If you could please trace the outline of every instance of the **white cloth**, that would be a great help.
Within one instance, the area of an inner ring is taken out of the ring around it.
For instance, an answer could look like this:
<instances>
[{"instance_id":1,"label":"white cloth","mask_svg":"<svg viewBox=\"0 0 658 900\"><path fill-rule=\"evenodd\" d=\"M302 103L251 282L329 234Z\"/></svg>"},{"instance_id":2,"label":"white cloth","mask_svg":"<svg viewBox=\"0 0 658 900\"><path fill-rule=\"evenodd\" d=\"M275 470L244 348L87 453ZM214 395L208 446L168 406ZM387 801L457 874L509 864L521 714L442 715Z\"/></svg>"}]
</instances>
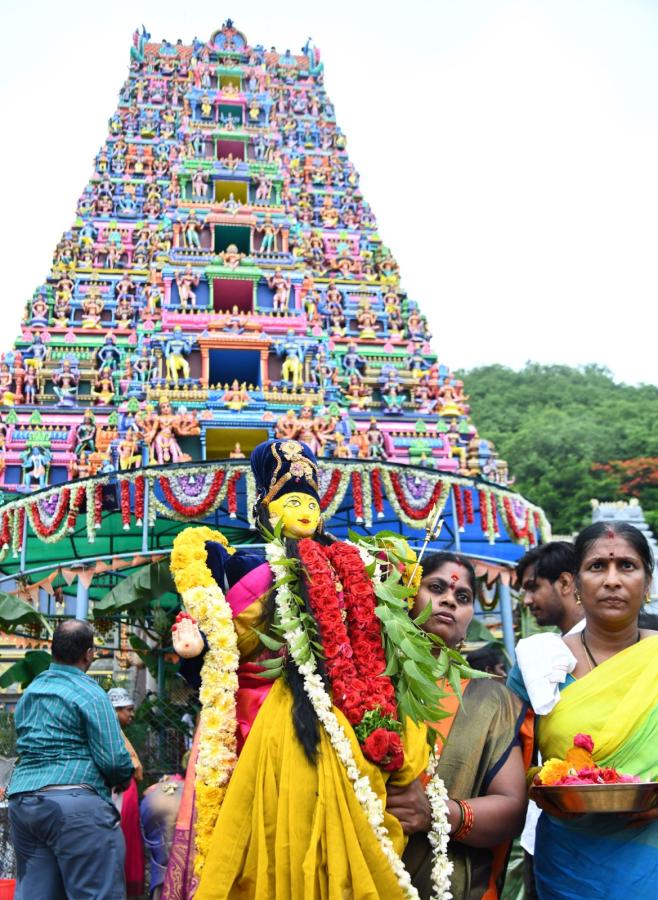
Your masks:
<instances>
[{"instance_id":1,"label":"white cloth","mask_svg":"<svg viewBox=\"0 0 658 900\"><path fill-rule=\"evenodd\" d=\"M544 715L550 712L559 700L560 690L559 685L565 682L567 674L573 671L576 665L576 659L559 635L552 633L540 633L519 641L516 650L516 659L523 678L530 702L536 714Z\"/></svg>"},{"instance_id":2,"label":"white cloth","mask_svg":"<svg viewBox=\"0 0 658 900\"><path fill-rule=\"evenodd\" d=\"M533 708L540 714L544 714L554 707L559 699L559 684L565 682L567 672L572 672L576 661L568 647L556 634L547 633L537 635L519 642L516 649L517 658ZM534 801L529 800L524 828L520 838L521 847L534 856L536 829L541 810ZM526 678L526 671L532 678L539 671L548 669L550 663L551 671L547 678L547 683L534 689L535 697L531 693ZM538 641L531 645L527 644L523 651L524 667L519 660L519 646L537 638L547 637L554 640L542 642L542 650L538 650ZM535 706L535 698L541 703L544 696L550 692L552 703L548 709L538 710ZM578 634L586 626L584 617L567 634ZM545 654L543 663L533 659L536 653L538 659L540 653ZM567 658L567 669L562 669L562 656ZM556 681L552 670L555 664L558 680ZM538 765L542 764L541 755L538 754ZM569 656L574 663L569 666Z\"/></svg>"}]
</instances>

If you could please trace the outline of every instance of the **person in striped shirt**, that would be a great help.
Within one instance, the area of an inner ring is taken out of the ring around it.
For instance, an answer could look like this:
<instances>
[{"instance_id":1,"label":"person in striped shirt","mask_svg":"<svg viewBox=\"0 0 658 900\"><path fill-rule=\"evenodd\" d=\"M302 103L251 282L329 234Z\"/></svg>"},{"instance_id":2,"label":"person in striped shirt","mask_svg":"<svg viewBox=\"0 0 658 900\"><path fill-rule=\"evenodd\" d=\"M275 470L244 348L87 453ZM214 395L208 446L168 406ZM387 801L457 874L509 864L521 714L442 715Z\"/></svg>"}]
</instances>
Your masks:
<instances>
[{"instance_id":1,"label":"person in striped shirt","mask_svg":"<svg viewBox=\"0 0 658 900\"><path fill-rule=\"evenodd\" d=\"M127 788L134 768L112 706L104 690L86 673L94 659L93 628L85 621L69 620L58 625L52 640L53 663L28 686L16 707L15 718L19 759L8 788L11 836L17 859L17 900L65 900L69 896L81 900L113 900L125 897L124 864L125 848L118 814L111 800L111 788Z\"/></svg>"}]
</instances>

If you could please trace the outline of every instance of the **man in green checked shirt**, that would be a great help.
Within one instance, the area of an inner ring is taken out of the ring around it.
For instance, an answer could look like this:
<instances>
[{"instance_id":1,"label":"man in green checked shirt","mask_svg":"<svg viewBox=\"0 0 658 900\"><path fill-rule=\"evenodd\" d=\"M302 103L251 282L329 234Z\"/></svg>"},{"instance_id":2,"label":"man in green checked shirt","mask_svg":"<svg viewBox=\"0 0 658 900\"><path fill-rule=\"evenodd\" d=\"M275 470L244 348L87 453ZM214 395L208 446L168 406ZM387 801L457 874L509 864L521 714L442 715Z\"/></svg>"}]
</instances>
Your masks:
<instances>
[{"instance_id":1,"label":"man in green checked shirt","mask_svg":"<svg viewBox=\"0 0 658 900\"><path fill-rule=\"evenodd\" d=\"M93 630L87 622L72 619L57 626L52 643L53 664L30 684L17 705L15 715L19 760L8 788L11 835L17 859L17 900L113 900L125 897L124 863L125 849L119 816L111 801L111 787L126 788L134 769L113 708L103 689L86 673L93 660Z\"/></svg>"}]
</instances>

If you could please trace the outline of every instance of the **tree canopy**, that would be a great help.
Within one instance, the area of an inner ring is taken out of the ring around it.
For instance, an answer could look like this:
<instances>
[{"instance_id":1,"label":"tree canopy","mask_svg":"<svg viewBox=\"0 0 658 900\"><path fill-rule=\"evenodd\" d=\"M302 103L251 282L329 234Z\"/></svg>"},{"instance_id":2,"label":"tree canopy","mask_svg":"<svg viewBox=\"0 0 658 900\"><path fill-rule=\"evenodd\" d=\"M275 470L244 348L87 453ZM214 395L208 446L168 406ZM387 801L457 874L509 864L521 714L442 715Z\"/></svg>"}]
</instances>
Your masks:
<instances>
[{"instance_id":1,"label":"tree canopy","mask_svg":"<svg viewBox=\"0 0 658 900\"><path fill-rule=\"evenodd\" d=\"M493 441L500 456L508 461L517 488L530 500L543 506L556 533L570 533L591 521L590 499L610 500L637 497L642 504L647 520L655 530L658 526L658 479L651 466L658 463L658 387L650 385L633 386L615 383L609 370L595 365L576 368L529 363L519 372L499 365L486 366L460 373L470 400L472 418L481 436Z\"/></svg>"}]
</instances>

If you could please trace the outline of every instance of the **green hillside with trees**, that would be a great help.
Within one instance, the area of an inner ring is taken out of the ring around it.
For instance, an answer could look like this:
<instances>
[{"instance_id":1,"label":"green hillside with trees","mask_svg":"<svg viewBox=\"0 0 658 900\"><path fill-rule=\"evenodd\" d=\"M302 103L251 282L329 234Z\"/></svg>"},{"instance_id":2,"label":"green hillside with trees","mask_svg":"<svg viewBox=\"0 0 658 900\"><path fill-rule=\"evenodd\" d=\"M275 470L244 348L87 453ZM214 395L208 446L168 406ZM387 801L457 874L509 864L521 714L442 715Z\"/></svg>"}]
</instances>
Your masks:
<instances>
[{"instance_id":1,"label":"green hillside with trees","mask_svg":"<svg viewBox=\"0 0 658 900\"><path fill-rule=\"evenodd\" d=\"M591 521L591 500L639 498L651 527L658 532L658 387L650 385L636 387L615 383L607 369L592 364L579 369L529 363L519 373L499 365L486 366L459 373L469 397L472 418L481 436L493 441L500 456L508 461L516 486L526 497L544 508L556 533L568 533Z\"/></svg>"}]
</instances>

